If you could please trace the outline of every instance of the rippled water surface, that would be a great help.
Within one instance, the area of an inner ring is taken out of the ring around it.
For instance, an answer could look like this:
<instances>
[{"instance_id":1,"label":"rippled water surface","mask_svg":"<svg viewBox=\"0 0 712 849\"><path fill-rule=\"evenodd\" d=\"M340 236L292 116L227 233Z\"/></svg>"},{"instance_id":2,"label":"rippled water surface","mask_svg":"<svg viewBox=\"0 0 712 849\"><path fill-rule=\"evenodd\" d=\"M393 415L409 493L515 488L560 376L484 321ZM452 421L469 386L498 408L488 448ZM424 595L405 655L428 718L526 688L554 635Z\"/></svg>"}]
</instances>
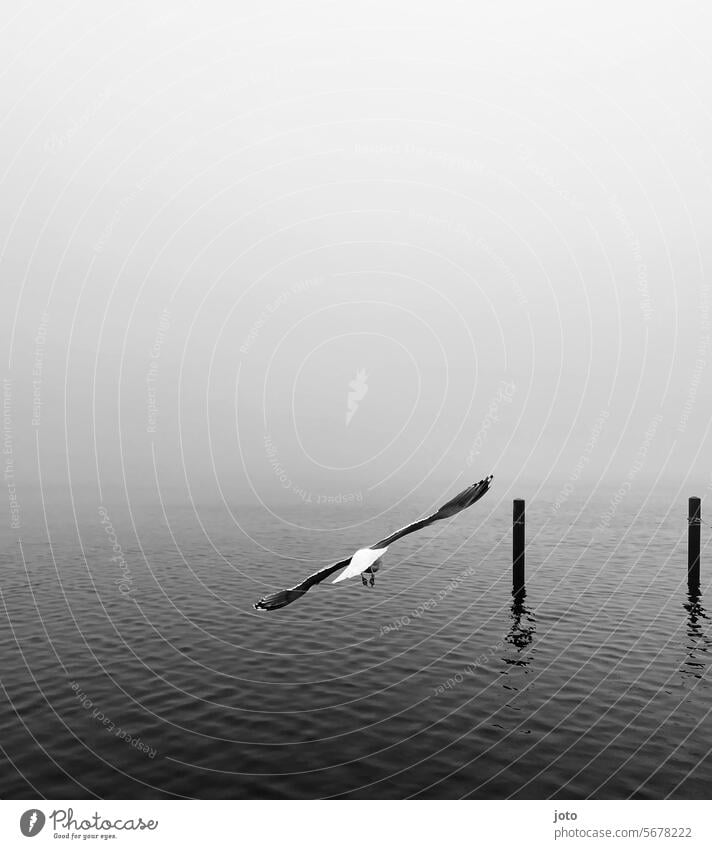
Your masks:
<instances>
[{"instance_id":1,"label":"rippled water surface","mask_svg":"<svg viewBox=\"0 0 712 849\"><path fill-rule=\"evenodd\" d=\"M96 504L77 507L77 514L49 508L47 522L26 512L21 541L5 537L0 563L2 675L0 738L5 760L0 780L5 798L39 794L49 797L481 797L708 797L712 786L711 639L706 553L701 594L687 593L685 503L676 493L650 498L639 516L631 505L620 505L607 528L596 529L609 500L567 502L558 512L545 497L527 504L527 595L513 599L511 583L511 502L491 494L472 510L394 545L374 586L322 584L293 606L270 614L256 613L251 604L266 590L289 584L418 515L412 503L379 516L362 505L282 508L278 519L257 508L143 508L107 507L117 544L106 535Z\"/></svg>"}]
</instances>

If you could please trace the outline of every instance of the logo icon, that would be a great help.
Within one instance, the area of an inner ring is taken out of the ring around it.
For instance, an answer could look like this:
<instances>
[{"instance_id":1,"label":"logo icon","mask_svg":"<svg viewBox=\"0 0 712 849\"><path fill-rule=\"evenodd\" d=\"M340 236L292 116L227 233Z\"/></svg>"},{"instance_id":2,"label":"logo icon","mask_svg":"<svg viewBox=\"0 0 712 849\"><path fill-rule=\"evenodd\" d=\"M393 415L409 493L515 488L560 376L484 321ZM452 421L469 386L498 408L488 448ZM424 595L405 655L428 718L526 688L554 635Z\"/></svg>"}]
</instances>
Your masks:
<instances>
[{"instance_id":1,"label":"logo icon","mask_svg":"<svg viewBox=\"0 0 712 849\"><path fill-rule=\"evenodd\" d=\"M345 421L347 427L359 407L359 403L365 396L368 390L367 377L366 369L360 369L357 373L354 380L349 383L350 391L347 397L347 409Z\"/></svg>"},{"instance_id":2,"label":"logo icon","mask_svg":"<svg viewBox=\"0 0 712 849\"><path fill-rule=\"evenodd\" d=\"M25 837L33 837L41 831L45 824L45 816L43 812L37 809L31 809L24 812L20 819L20 830Z\"/></svg>"}]
</instances>

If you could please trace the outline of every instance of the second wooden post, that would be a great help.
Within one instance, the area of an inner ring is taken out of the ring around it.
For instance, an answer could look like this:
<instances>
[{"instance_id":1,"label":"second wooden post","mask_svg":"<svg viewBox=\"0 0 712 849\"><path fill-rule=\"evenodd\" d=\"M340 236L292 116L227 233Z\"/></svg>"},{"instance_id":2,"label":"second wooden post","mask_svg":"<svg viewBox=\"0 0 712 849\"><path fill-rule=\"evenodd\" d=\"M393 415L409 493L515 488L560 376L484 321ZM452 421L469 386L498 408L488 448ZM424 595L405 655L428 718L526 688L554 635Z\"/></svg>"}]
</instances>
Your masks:
<instances>
[{"instance_id":1,"label":"second wooden post","mask_svg":"<svg viewBox=\"0 0 712 849\"><path fill-rule=\"evenodd\" d=\"M517 594L523 590L525 586L525 501L522 499L514 499L513 505L513 593Z\"/></svg>"},{"instance_id":2,"label":"second wooden post","mask_svg":"<svg viewBox=\"0 0 712 849\"><path fill-rule=\"evenodd\" d=\"M688 511L688 584L692 589L700 586L700 560L701 516L701 501L699 497L690 497Z\"/></svg>"}]
</instances>

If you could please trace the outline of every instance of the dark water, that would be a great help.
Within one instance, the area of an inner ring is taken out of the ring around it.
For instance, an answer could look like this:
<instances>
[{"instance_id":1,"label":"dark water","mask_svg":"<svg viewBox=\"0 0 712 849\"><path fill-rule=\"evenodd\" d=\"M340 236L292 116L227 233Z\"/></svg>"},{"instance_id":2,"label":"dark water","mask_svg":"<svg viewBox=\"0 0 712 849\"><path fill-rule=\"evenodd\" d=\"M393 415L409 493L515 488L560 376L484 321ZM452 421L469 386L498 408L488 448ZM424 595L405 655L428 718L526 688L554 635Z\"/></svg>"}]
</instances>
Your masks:
<instances>
[{"instance_id":1,"label":"dark water","mask_svg":"<svg viewBox=\"0 0 712 849\"><path fill-rule=\"evenodd\" d=\"M528 504L527 595L511 597L511 501L491 495L449 524L437 525L394 546L372 589L353 583L315 588L301 602L273 614L258 614L250 604L271 586L283 586L413 518L413 505L376 517L365 505L283 508L278 521L260 509L208 509L107 507L120 551L113 552L95 503L77 507L78 534L73 514L48 508L48 523L26 509L20 546L9 537L1 561L0 645L2 652L0 735L3 757L0 785L3 797L334 797L626 798L709 797L712 786L711 597L705 590L705 560L702 594L687 594L685 502L675 492L648 499L640 516L624 502L603 531L595 531L608 498L587 504L571 499L556 513L545 497Z\"/></svg>"}]
</instances>

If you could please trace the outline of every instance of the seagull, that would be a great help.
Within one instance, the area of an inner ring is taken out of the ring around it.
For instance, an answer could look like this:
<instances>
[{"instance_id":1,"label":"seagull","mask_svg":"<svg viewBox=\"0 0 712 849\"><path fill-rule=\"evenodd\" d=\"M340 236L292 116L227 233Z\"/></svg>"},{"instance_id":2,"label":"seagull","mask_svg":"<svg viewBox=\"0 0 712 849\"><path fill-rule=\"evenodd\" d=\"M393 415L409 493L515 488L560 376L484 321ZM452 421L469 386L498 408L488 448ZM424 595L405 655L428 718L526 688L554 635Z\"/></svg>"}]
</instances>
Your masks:
<instances>
[{"instance_id":1,"label":"seagull","mask_svg":"<svg viewBox=\"0 0 712 849\"><path fill-rule=\"evenodd\" d=\"M278 591L264 597L254 604L254 609L262 611L271 611L287 606L302 596L312 587L320 583L340 569L344 570L332 583L338 583L349 578L361 575L363 585L374 586L375 581L374 577L389 546L404 536L426 527L439 520L451 517L475 503L488 491L493 475L490 475L484 479L471 485L430 515L400 529L369 547L360 549L348 558L326 567L308 577L294 587ZM366 575L370 576L368 583Z\"/></svg>"}]
</instances>

